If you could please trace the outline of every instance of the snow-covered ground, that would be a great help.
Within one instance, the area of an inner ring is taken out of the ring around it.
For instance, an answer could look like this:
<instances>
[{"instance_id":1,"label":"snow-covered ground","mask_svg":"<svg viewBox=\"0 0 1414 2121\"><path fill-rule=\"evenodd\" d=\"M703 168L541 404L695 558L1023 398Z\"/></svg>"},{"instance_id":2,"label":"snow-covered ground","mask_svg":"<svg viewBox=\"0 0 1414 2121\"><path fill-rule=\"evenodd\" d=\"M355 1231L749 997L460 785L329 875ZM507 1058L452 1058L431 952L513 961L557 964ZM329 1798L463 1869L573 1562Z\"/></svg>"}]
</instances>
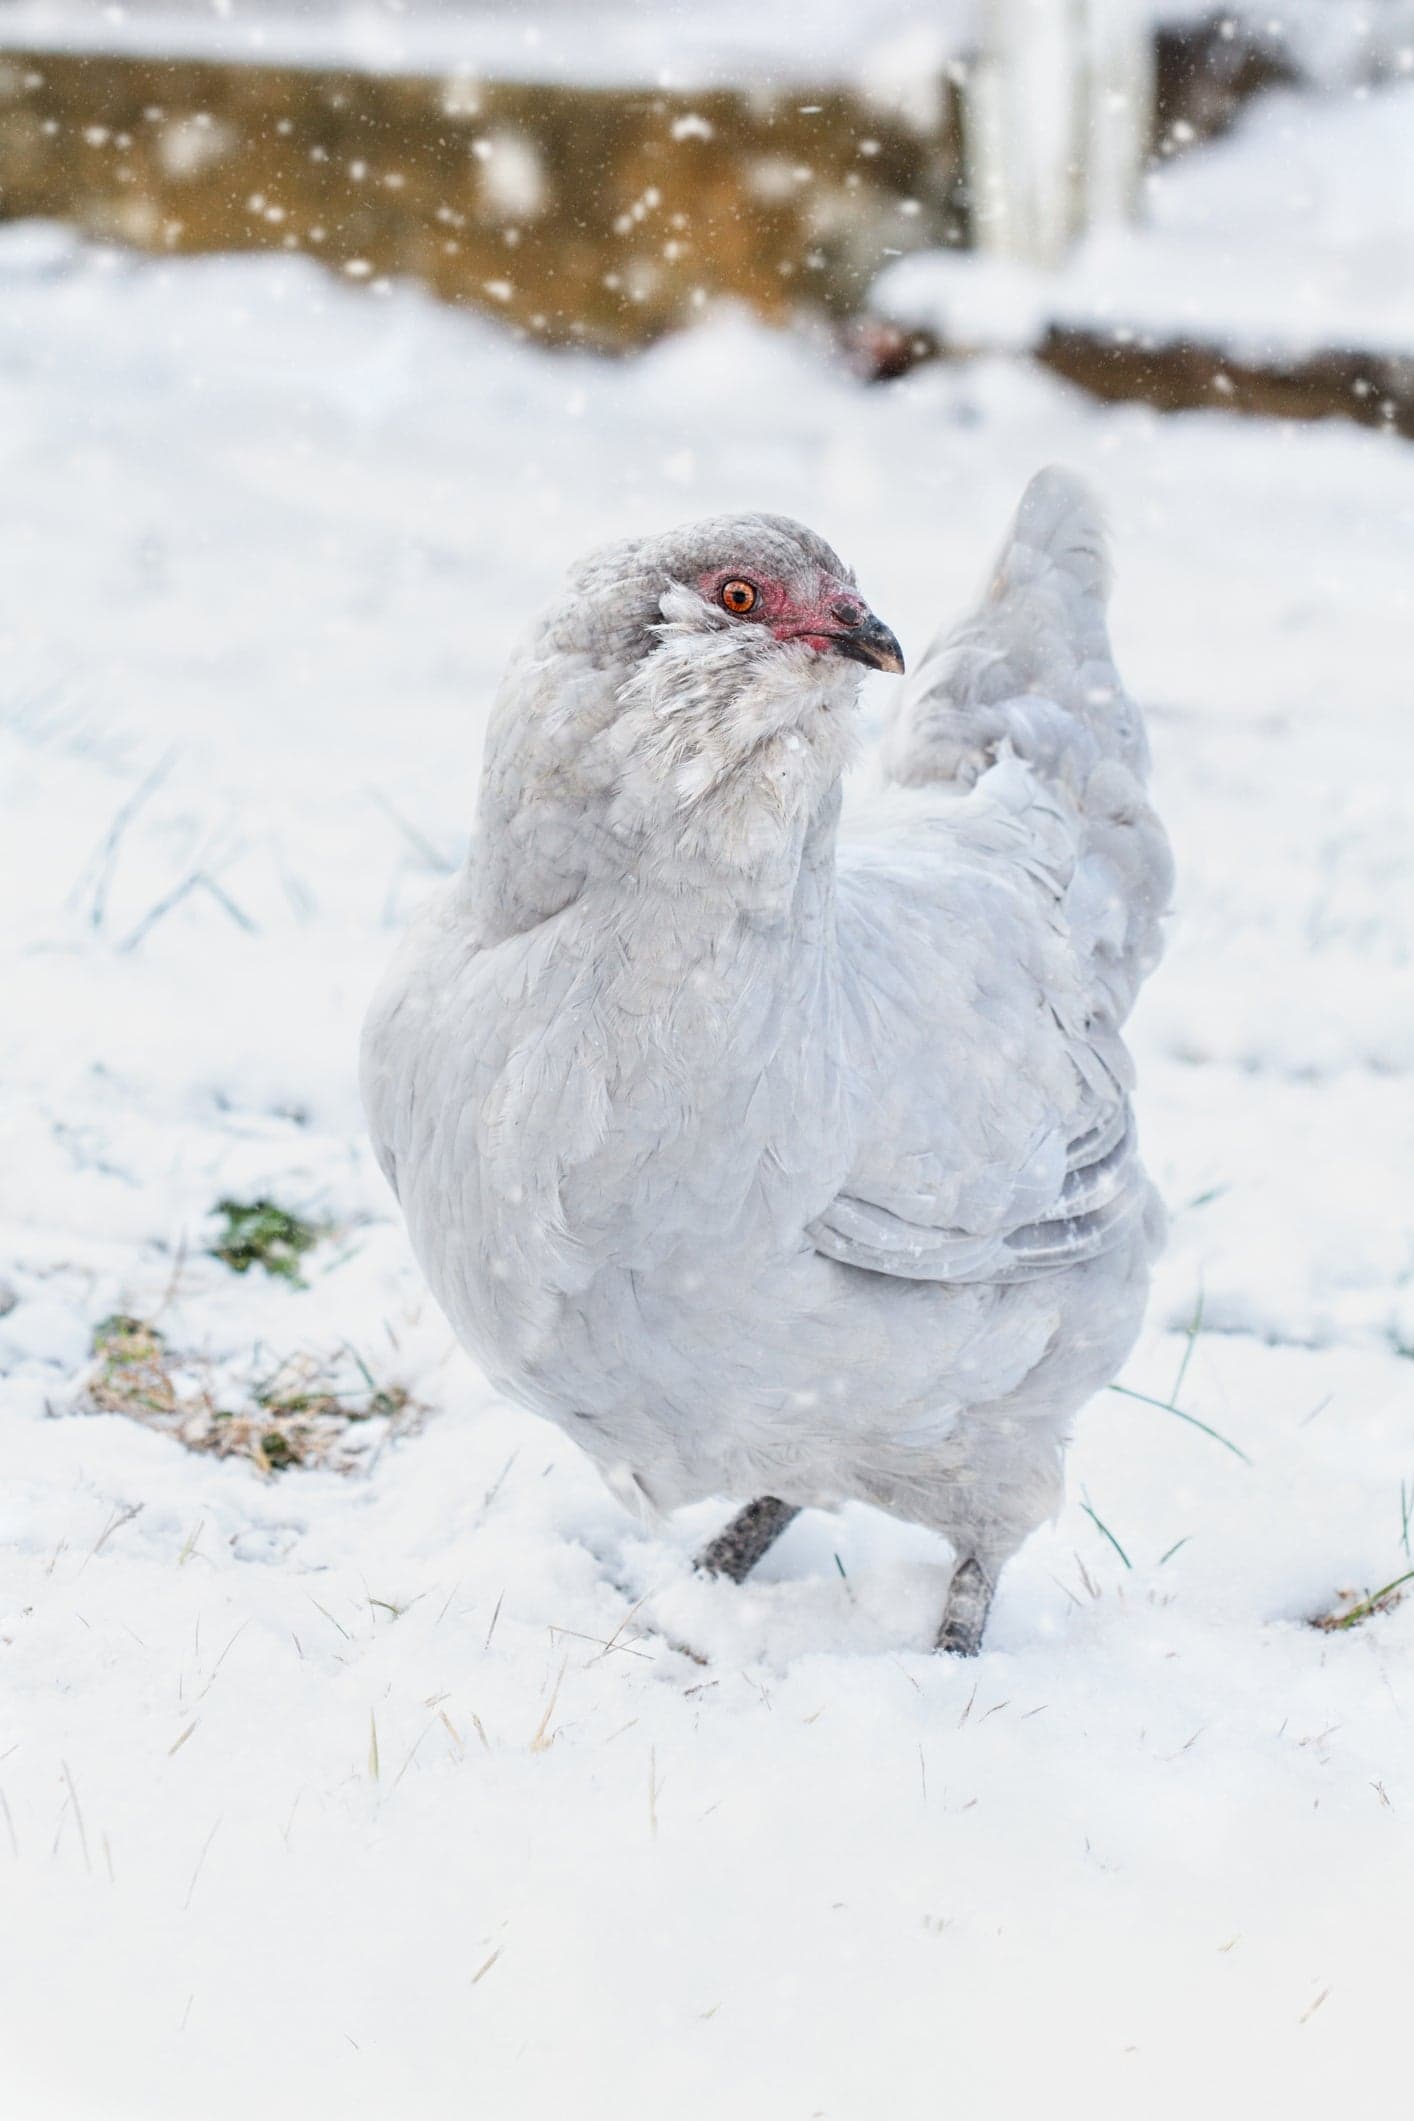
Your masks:
<instances>
[{"instance_id":1,"label":"snow-covered ground","mask_svg":"<svg viewBox=\"0 0 1414 2121\"><path fill-rule=\"evenodd\" d=\"M23 226L0 231L0 705L4 766L4 1275L0 1618L0 2103L8 2117L269 2115L894 2117L1372 2111L1406 2073L1414 1600L1345 1634L1314 1631L1311 1616L1410 1567L1400 1503L1414 1488L1414 980L1410 950L1414 449L1376 434L1097 408L1021 367L934 367L872 392L837 373L822 350L725 316L629 365L536 353L410 292L357 293L295 259L140 263ZM710 1507L652 1531L628 1520L564 1438L494 1399L426 1301L359 1126L353 1060L362 1004L408 908L464 840L490 686L522 619L585 544L711 510L758 505L799 513L839 545L911 652L970 594L1024 477L1053 457L1079 465L1108 495L1118 546L1117 646L1151 719L1181 880L1170 953L1136 1020L1143 1128L1175 1220L1131 1389L1180 1403L1251 1459L1142 1400L1107 1393L1083 1416L1065 1511L1008 1572L979 1663L930 1657L943 1557L931 1537L860 1510L804 1517L743 1590L690 1576ZM233 1398L286 1354L355 1352L432 1411L364 1473L260 1475L77 1404L93 1325L116 1310L149 1316ZM265 1193L340 1225L297 1290L206 1257L216 1199Z\"/></svg>"},{"instance_id":2,"label":"snow-covered ground","mask_svg":"<svg viewBox=\"0 0 1414 2121\"><path fill-rule=\"evenodd\" d=\"M1249 107L1229 137L1149 170L1141 225L1097 229L1052 273L976 253L919 252L888 267L871 294L878 312L914 328L928 326L957 346L1015 349L1036 344L1052 323L1225 346L1240 360L1288 360L1335 349L1409 355L1414 349L1414 78L1374 90L1359 86L1326 95L1270 93ZM1402 55L1402 72L1414 75L1413 43Z\"/></svg>"}]
</instances>

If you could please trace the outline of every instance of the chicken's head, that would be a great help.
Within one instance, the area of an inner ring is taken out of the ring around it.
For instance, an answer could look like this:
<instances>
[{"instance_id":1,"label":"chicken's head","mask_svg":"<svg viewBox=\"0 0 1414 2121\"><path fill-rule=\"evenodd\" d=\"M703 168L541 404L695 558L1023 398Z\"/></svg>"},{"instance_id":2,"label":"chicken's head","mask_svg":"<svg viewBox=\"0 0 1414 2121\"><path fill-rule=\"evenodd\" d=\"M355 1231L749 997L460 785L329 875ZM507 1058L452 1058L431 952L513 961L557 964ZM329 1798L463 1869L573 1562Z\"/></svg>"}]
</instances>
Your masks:
<instances>
[{"instance_id":1,"label":"chicken's head","mask_svg":"<svg viewBox=\"0 0 1414 2121\"><path fill-rule=\"evenodd\" d=\"M704 633L734 637L748 627L782 645L797 643L811 655L832 655L888 672L903 672L903 657L895 636L873 613L858 592L853 575L813 533L783 518L754 517L704 523L683 534L682 566L676 594L664 599L665 617Z\"/></svg>"},{"instance_id":2,"label":"chicken's head","mask_svg":"<svg viewBox=\"0 0 1414 2121\"><path fill-rule=\"evenodd\" d=\"M773 647L796 653L796 666L808 679L813 658L834 657L886 671L902 672L903 659L896 637L872 612L857 590L854 575L824 541L802 525L779 516L748 515L708 519L660 536L605 549L583 564L576 583L606 618L623 617L622 646L636 663L663 644L693 635L752 664Z\"/></svg>"},{"instance_id":3,"label":"chicken's head","mask_svg":"<svg viewBox=\"0 0 1414 2121\"><path fill-rule=\"evenodd\" d=\"M506 865L535 866L554 839L554 866L572 890L604 866L616 875L645 848L652 862L789 872L812 821L829 809L855 743L853 707L865 669L902 672L900 644L860 595L852 573L820 537L783 516L744 515L709 519L676 530L602 548L581 562L509 667L489 736L481 811L482 834L506 839ZM495 886L502 897L527 897L525 873L513 885L504 875ZM552 885L534 882L534 903L548 903Z\"/></svg>"}]
</instances>

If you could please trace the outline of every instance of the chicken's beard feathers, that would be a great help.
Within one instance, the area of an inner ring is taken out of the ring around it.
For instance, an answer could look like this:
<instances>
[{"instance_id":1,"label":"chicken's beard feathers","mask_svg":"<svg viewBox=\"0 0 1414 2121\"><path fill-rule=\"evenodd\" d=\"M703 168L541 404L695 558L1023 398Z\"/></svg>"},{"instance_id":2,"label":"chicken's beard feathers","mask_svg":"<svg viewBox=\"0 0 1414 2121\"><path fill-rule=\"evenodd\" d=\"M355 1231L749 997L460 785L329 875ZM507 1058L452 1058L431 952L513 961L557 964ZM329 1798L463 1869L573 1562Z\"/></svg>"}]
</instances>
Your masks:
<instances>
[{"instance_id":1,"label":"chicken's beard feathers","mask_svg":"<svg viewBox=\"0 0 1414 2121\"><path fill-rule=\"evenodd\" d=\"M664 597L655 642L621 686L615 735L621 770L610 814L611 830L663 841L686 859L737 872L775 871L799 852L806 832L855 754L860 669L845 659L821 654L802 641L780 641L763 626L734 623L692 591L675 585Z\"/></svg>"}]
</instances>

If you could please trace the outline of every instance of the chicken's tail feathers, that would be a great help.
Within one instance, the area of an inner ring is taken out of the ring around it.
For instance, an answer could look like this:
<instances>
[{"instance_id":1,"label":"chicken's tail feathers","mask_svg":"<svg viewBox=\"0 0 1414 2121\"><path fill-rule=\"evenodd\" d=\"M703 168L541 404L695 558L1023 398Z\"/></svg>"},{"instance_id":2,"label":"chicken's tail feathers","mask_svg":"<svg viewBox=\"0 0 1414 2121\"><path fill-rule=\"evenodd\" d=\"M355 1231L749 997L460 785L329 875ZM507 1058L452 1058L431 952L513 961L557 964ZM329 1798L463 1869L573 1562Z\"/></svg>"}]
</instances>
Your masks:
<instances>
[{"instance_id":1,"label":"chicken's tail feathers","mask_svg":"<svg viewBox=\"0 0 1414 2121\"><path fill-rule=\"evenodd\" d=\"M908 784L945 783L970 787L1007 745L1046 778L1080 793L1091 768L1103 757L1117 757L1142 776L1148 766L1142 721L1123 691L1110 649L1105 618L1110 579L1107 543L1099 507L1086 483L1072 472L1052 466L1034 476L1023 496L981 601L963 623L938 635L906 687L887 750L890 776Z\"/></svg>"},{"instance_id":2,"label":"chicken's tail feathers","mask_svg":"<svg viewBox=\"0 0 1414 2121\"><path fill-rule=\"evenodd\" d=\"M885 771L897 783L967 790L1001 759L1018 758L1053 793L1072 820L1075 866L1065 895L1072 931L1093 968L1101 1013L1122 1022L1140 981L1159 954L1159 918L1167 903L1173 877L1166 837L1146 798L1148 747L1143 722L1116 669L1105 622L1111 570L1103 518L1095 495L1079 475L1054 465L1039 472L1027 486L978 607L961 624L938 635L909 680L884 748Z\"/></svg>"}]
</instances>

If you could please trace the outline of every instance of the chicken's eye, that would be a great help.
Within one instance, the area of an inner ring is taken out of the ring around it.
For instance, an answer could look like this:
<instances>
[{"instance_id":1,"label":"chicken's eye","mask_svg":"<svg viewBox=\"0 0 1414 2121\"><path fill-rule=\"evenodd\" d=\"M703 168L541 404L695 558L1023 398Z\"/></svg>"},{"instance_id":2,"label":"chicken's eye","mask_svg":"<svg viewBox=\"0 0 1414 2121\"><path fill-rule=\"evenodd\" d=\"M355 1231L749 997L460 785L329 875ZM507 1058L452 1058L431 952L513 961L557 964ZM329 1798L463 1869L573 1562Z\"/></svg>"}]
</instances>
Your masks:
<instances>
[{"instance_id":1,"label":"chicken's eye","mask_svg":"<svg viewBox=\"0 0 1414 2121\"><path fill-rule=\"evenodd\" d=\"M754 609L758 600L758 592L752 584L744 580L735 579L727 582L719 592L719 601L726 610L736 616L746 615Z\"/></svg>"}]
</instances>

